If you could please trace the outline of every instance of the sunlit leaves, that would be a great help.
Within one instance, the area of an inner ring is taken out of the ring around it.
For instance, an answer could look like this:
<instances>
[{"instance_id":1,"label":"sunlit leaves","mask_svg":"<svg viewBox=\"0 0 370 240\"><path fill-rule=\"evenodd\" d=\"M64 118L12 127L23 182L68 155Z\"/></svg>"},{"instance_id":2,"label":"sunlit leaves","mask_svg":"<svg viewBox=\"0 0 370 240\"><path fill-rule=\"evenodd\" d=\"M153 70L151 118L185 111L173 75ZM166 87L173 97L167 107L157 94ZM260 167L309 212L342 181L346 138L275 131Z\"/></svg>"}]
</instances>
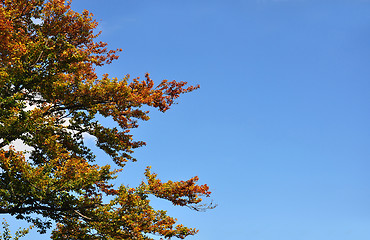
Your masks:
<instances>
[{"instance_id":1,"label":"sunlit leaves","mask_svg":"<svg viewBox=\"0 0 370 240\"><path fill-rule=\"evenodd\" d=\"M202 197L209 197L210 193L208 185L197 185L198 178L194 177L186 181L169 181L164 183L147 169L145 173L147 180L134 189L124 185L114 186L112 182L128 161L137 161L132 156L134 149L143 146L144 142L135 140L130 132L133 128L137 128L140 122L149 120L149 112L142 107L147 106L166 112L180 95L195 90L198 86L186 86L187 82L180 82L164 80L156 86L147 73L142 81L138 78L130 79L129 75L120 80L106 74L99 78L95 72L95 68L108 64L118 58L117 54L122 49L108 50L107 44L96 40L99 33L94 32L97 25L92 14L85 10L81 14L71 10L70 3L63 0L0 0L0 187L0 213L9 214L32 223L43 233L55 222L57 227L52 234L52 239L151 239L150 234L158 235L167 238L175 237L182 238L195 234L196 230L176 224L177 219L167 216L166 211L153 209L150 204L149 195L170 201L175 205L201 210L213 206L202 204ZM100 161L85 144L84 137L88 134L96 139L96 145L106 153L109 164L103 166L99 165ZM117 126L107 126L97 121L97 116L111 118L116 122ZM16 139L29 148L28 152L17 149L12 145Z\"/></svg>"}]
</instances>

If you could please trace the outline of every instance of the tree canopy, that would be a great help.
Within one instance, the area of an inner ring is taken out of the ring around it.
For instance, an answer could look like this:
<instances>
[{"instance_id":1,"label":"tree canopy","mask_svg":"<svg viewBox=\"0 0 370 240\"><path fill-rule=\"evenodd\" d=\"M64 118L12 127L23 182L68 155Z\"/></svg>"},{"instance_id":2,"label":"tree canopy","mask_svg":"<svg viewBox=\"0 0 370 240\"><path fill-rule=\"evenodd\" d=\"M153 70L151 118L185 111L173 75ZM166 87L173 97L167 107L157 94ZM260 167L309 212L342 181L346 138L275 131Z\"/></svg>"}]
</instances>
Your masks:
<instances>
[{"instance_id":1,"label":"tree canopy","mask_svg":"<svg viewBox=\"0 0 370 240\"><path fill-rule=\"evenodd\" d=\"M148 110L143 110L143 106L149 106L165 113L180 95L195 90L199 86L186 86L187 82L180 82L163 80L157 87L147 73L143 81L138 78L130 80L130 75L120 80L106 74L99 78L94 69L109 63L118 58L117 53L122 49L108 50L106 43L97 40L98 34L94 31L98 24L91 13L85 10L81 14L71 10L71 3L63 0L0 0L0 213L14 216L32 223L43 234L56 223L50 239L151 239L150 234L158 235L165 238L177 237L182 238L195 234L197 230L176 224L176 219L168 216L164 210L155 210L148 199L150 195L167 200L178 206L186 206L196 210L213 207L202 202L202 197L209 197L210 193L208 185L197 185L198 176L185 181L174 181L162 182L148 167L145 172L146 180L134 188L123 185L115 187L112 182L128 161L136 161L132 155L134 149L146 145L141 141L134 141L130 130L138 126L138 120L149 121ZM111 157L112 163L102 166L98 164L92 150L87 147L83 138L84 134L90 134L96 138L96 145ZM97 120L97 116L110 117L117 123L117 127L105 126ZM21 140L30 150L15 149L14 140Z\"/></svg>"}]
</instances>

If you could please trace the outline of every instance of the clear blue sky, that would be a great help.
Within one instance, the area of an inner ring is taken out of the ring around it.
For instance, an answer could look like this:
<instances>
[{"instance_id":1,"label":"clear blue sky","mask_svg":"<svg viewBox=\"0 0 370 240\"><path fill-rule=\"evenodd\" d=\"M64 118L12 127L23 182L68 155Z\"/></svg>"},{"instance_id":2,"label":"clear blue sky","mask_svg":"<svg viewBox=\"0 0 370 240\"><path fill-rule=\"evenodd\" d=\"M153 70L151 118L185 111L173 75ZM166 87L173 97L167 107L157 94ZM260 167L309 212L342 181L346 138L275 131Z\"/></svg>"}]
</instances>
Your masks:
<instances>
[{"instance_id":1,"label":"clear blue sky","mask_svg":"<svg viewBox=\"0 0 370 240\"><path fill-rule=\"evenodd\" d=\"M202 213L170 206L166 203L154 201L156 207L169 209L169 214L177 217L182 224L200 229L199 234L189 240L222 240L226 239L267 240L370 240L370 101L370 1L360 0L337 1L313 0L189 0L185 1L173 0L75 0L72 7L78 11L87 9L94 13L102 31L101 40L109 43L110 48L124 48L120 59L99 71L121 78L128 73L143 77L147 71L158 82L163 79L185 81L202 86L199 90L183 96L174 107L165 114L152 110L152 119L135 130L136 138L147 142L147 146L135 152L139 161L128 165L120 182L134 186L142 179L145 166L149 165L162 179L182 180L198 175L201 183L207 183L213 192L212 199L219 205L216 209Z\"/></svg>"}]
</instances>

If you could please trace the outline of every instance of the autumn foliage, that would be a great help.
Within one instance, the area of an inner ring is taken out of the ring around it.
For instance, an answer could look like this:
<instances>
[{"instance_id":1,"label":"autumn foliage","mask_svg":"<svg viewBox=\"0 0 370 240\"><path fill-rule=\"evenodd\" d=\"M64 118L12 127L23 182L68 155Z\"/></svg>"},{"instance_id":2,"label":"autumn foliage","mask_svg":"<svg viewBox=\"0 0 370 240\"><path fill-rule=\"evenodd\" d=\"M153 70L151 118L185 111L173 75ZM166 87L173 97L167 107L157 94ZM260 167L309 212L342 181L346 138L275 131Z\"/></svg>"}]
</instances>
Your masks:
<instances>
[{"instance_id":1,"label":"autumn foliage","mask_svg":"<svg viewBox=\"0 0 370 240\"><path fill-rule=\"evenodd\" d=\"M138 120L149 121L148 111L141 110L143 106L150 106L163 112L167 111L180 94L192 91L198 87L186 86L186 82L162 81L157 87L147 73L144 80L132 79L128 76L123 79L112 78L107 74L99 78L94 69L109 63L118 58L117 53L122 50L107 50L107 43L96 41L98 35L94 31L98 24L87 10L80 13L71 10L70 3L63 0L0 0L0 185L0 213L14 216L32 223L42 234L56 223L56 227L52 232L51 239L151 239L150 234L158 235L167 238L175 237L182 238L195 234L197 230L176 224L176 219L166 215L166 211L152 209L149 199L150 195L167 200L178 206L186 206L196 210L213 207L202 203L201 197L207 197L211 194L207 185L197 185L198 178L176 182L169 181L163 183L148 167L145 173L146 180L134 189L123 185L115 188L111 183L128 161L135 161L132 155L134 149L144 145L144 142L134 140L129 130L138 127ZM95 137L97 146L110 156L112 163L104 166L98 165L94 155L90 149L86 147L83 138L84 133ZM111 117L120 127L104 126L96 120L96 116ZM30 149L27 153L12 146L15 140L20 140Z\"/></svg>"}]
</instances>

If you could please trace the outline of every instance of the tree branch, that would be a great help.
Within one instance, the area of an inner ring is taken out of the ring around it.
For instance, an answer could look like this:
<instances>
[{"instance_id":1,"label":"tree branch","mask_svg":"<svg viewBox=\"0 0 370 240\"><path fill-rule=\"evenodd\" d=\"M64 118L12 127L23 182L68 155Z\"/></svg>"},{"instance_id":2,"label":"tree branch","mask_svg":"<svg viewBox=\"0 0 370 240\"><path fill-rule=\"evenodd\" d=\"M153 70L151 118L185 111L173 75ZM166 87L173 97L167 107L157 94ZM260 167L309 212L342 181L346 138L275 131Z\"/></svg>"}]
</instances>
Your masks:
<instances>
[{"instance_id":1,"label":"tree branch","mask_svg":"<svg viewBox=\"0 0 370 240\"><path fill-rule=\"evenodd\" d=\"M62 212L73 211L77 213L76 211L84 209L88 209L96 207L96 204L92 204L94 205L90 205L83 207L63 207L57 208L46 206L38 206L20 207L4 208L0 208L0 214L20 214L24 213L38 211L36 210L43 211L58 212ZM89 218L85 216L80 213L78 213L79 215L84 217L84 218L88 219Z\"/></svg>"}]
</instances>

